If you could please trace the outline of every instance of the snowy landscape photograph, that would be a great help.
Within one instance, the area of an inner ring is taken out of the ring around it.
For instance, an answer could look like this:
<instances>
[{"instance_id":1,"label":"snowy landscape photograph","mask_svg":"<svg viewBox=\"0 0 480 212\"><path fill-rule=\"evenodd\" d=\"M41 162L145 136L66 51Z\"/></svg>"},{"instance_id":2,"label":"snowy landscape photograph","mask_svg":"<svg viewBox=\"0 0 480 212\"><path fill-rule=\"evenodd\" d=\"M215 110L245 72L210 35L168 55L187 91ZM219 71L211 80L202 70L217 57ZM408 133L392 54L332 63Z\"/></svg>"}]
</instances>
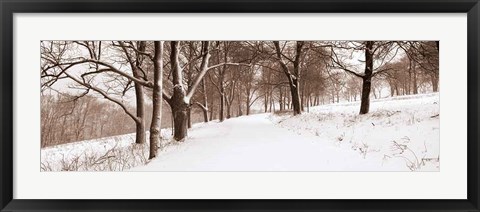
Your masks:
<instances>
[{"instance_id":1,"label":"snowy landscape photograph","mask_svg":"<svg viewBox=\"0 0 480 212\"><path fill-rule=\"evenodd\" d=\"M363 41L323 40L276 41L270 40L224 41L93 40L45 40L40 42L41 121L40 158L40 170L44 172L77 171L85 172L104 171L150 172L207 171L221 172L282 171L321 172L436 172L440 171L440 156L439 41L410 40L400 41L381 40Z\"/></svg>"}]
</instances>

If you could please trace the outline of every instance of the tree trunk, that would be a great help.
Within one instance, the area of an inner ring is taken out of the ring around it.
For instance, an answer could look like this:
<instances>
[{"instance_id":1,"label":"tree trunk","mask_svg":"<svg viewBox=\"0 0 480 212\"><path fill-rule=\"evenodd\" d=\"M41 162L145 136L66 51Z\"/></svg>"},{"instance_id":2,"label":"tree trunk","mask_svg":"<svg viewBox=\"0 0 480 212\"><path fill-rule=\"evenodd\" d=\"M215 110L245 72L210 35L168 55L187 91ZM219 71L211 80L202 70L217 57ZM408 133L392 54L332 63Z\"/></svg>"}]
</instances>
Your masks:
<instances>
[{"instance_id":1,"label":"tree trunk","mask_svg":"<svg viewBox=\"0 0 480 212\"><path fill-rule=\"evenodd\" d=\"M208 114L208 99L206 91L206 84L204 79L202 79L202 83L203 99L204 108L202 108L204 118L204 122L208 122L209 121Z\"/></svg>"},{"instance_id":2,"label":"tree trunk","mask_svg":"<svg viewBox=\"0 0 480 212\"><path fill-rule=\"evenodd\" d=\"M237 98L238 104L238 116L243 116L242 105L241 96L241 92L238 92Z\"/></svg>"},{"instance_id":3,"label":"tree trunk","mask_svg":"<svg viewBox=\"0 0 480 212\"><path fill-rule=\"evenodd\" d=\"M300 102L301 100L300 105L301 111L304 111L305 103L305 86L302 86L301 93Z\"/></svg>"},{"instance_id":4,"label":"tree trunk","mask_svg":"<svg viewBox=\"0 0 480 212\"><path fill-rule=\"evenodd\" d=\"M271 93L268 95L270 95L269 100L270 98L269 105L269 111L271 114L272 110L272 106L273 102L274 101Z\"/></svg>"},{"instance_id":5,"label":"tree trunk","mask_svg":"<svg viewBox=\"0 0 480 212\"><path fill-rule=\"evenodd\" d=\"M219 118L220 122L223 122L224 120L224 112L225 100L224 83L224 79L226 71L226 65L223 65L221 71L220 69L219 80L218 85L220 89L220 105ZM224 61L226 64L227 60L227 51L225 51L224 56ZM225 45L226 48L226 43L224 43Z\"/></svg>"},{"instance_id":6,"label":"tree trunk","mask_svg":"<svg viewBox=\"0 0 480 212\"><path fill-rule=\"evenodd\" d=\"M173 101L171 106L172 108L174 123L174 139L177 141L183 141L187 135L187 127L188 117L187 112L188 104L186 104L183 100L183 98L182 98L178 100L180 101ZM181 95L181 93L177 93L177 95Z\"/></svg>"},{"instance_id":7,"label":"tree trunk","mask_svg":"<svg viewBox=\"0 0 480 212\"><path fill-rule=\"evenodd\" d=\"M434 74L432 74L431 77L432 86L433 92L438 92L438 77Z\"/></svg>"},{"instance_id":8,"label":"tree trunk","mask_svg":"<svg viewBox=\"0 0 480 212\"><path fill-rule=\"evenodd\" d=\"M284 110L283 100L283 96L282 87L279 87L279 110L282 111Z\"/></svg>"},{"instance_id":9,"label":"tree trunk","mask_svg":"<svg viewBox=\"0 0 480 212\"><path fill-rule=\"evenodd\" d=\"M214 113L215 111L215 98L211 98L211 102L209 110L210 112L209 120L212 121L215 117Z\"/></svg>"},{"instance_id":10,"label":"tree trunk","mask_svg":"<svg viewBox=\"0 0 480 212\"><path fill-rule=\"evenodd\" d=\"M373 46L374 42L372 41L366 41L365 58L366 62L365 63L365 74L363 77L362 93L361 100L360 114L367 114L369 111L370 101L371 83L373 71Z\"/></svg>"},{"instance_id":11,"label":"tree trunk","mask_svg":"<svg viewBox=\"0 0 480 212\"><path fill-rule=\"evenodd\" d=\"M413 68L413 94L418 94L418 90L417 77L415 66Z\"/></svg>"},{"instance_id":12,"label":"tree trunk","mask_svg":"<svg viewBox=\"0 0 480 212\"><path fill-rule=\"evenodd\" d=\"M311 101L310 97L307 97L306 100L307 108L307 112L309 112Z\"/></svg>"},{"instance_id":13,"label":"tree trunk","mask_svg":"<svg viewBox=\"0 0 480 212\"><path fill-rule=\"evenodd\" d=\"M265 91L264 104L264 112L266 113L268 110L268 91L269 90ZM247 116L249 111L247 108Z\"/></svg>"},{"instance_id":14,"label":"tree trunk","mask_svg":"<svg viewBox=\"0 0 480 212\"><path fill-rule=\"evenodd\" d=\"M203 112L204 121L206 124L209 120L208 115L208 110L202 110Z\"/></svg>"},{"instance_id":15,"label":"tree trunk","mask_svg":"<svg viewBox=\"0 0 480 212\"><path fill-rule=\"evenodd\" d=\"M227 112L227 119L230 119L232 116L232 107L235 97L235 90L237 86L236 85L236 81L233 81L233 82L228 93L229 94L227 98L227 96L225 96L226 100Z\"/></svg>"},{"instance_id":16,"label":"tree trunk","mask_svg":"<svg viewBox=\"0 0 480 212\"><path fill-rule=\"evenodd\" d=\"M290 83L290 87L292 103L294 115L302 114L301 113L301 109L299 92L298 87L299 84L297 80L296 79L292 79Z\"/></svg>"},{"instance_id":17,"label":"tree trunk","mask_svg":"<svg viewBox=\"0 0 480 212\"><path fill-rule=\"evenodd\" d=\"M162 96L163 90L162 92L163 70L163 59L162 61L163 53L163 41L155 41L154 44L155 51L154 62L154 78L153 99L153 103L152 120L150 130L150 151L149 160L157 156L157 151L161 136L161 125L162 105L163 101Z\"/></svg>"},{"instance_id":18,"label":"tree trunk","mask_svg":"<svg viewBox=\"0 0 480 212\"><path fill-rule=\"evenodd\" d=\"M184 101L185 95L186 97L185 91L181 88L183 87L174 87L173 94L170 103L169 102L171 109L173 118L174 128L174 139L177 141L183 141L187 135L188 123L188 110L189 104Z\"/></svg>"},{"instance_id":19,"label":"tree trunk","mask_svg":"<svg viewBox=\"0 0 480 212\"><path fill-rule=\"evenodd\" d=\"M390 96L393 97L395 92L394 86L392 82L389 82L390 90Z\"/></svg>"},{"instance_id":20,"label":"tree trunk","mask_svg":"<svg viewBox=\"0 0 480 212\"><path fill-rule=\"evenodd\" d=\"M271 105L272 103L273 112L275 113L276 110L275 105L276 105L274 100L273 102L272 100Z\"/></svg>"},{"instance_id":21,"label":"tree trunk","mask_svg":"<svg viewBox=\"0 0 480 212\"><path fill-rule=\"evenodd\" d=\"M364 77L363 79L362 94L361 99L361 103L360 114L365 114L369 112L370 100L371 82L371 77Z\"/></svg>"},{"instance_id":22,"label":"tree trunk","mask_svg":"<svg viewBox=\"0 0 480 212\"><path fill-rule=\"evenodd\" d=\"M208 109L202 104L198 102L195 103L200 107L200 110L201 108L203 114L204 122L208 122L209 121L208 114Z\"/></svg>"},{"instance_id":23,"label":"tree trunk","mask_svg":"<svg viewBox=\"0 0 480 212\"><path fill-rule=\"evenodd\" d=\"M219 113L219 121L222 122L224 121L224 109L225 101L224 101L225 99L223 91L223 88L221 88L220 98Z\"/></svg>"},{"instance_id":24,"label":"tree trunk","mask_svg":"<svg viewBox=\"0 0 480 212\"><path fill-rule=\"evenodd\" d=\"M191 113L191 107L189 107L191 106L187 107L187 126L189 130L192 126Z\"/></svg>"},{"instance_id":25,"label":"tree trunk","mask_svg":"<svg viewBox=\"0 0 480 212\"><path fill-rule=\"evenodd\" d=\"M169 102L171 109L173 118L174 126L174 139L177 141L183 141L187 135L187 125L188 119L187 114L187 110L189 106L189 102L185 102L186 92L183 86L183 78L181 69L179 65L178 57L179 51L179 42L171 41L171 46L172 50L170 55L172 74L173 90L173 94Z\"/></svg>"},{"instance_id":26,"label":"tree trunk","mask_svg":"<svg viewBox=\"0 0 480 212\"><path fill-rule=\"evenodd\" d=\"M231 118L231 106L232 104L227 101L227 106L226 104L227 108L227 113L226 118L229 119Z\"/></svg>"},{"instance_id":27,"label":"tree trunk","mask_svg":"<svg viewBox=\"0 0 480 212\"><path fill-rule=\"evenodd\" d=\"M136 106L137 112L136 116L141 121L136 122L136 138L135 142L138 144L142 144L145 143L145 131L144 110L144 101L143 90L143 86L137 83L134 84L136 96Z\"/></svg>"},{"instance_id":28,"label":"tree trunk","mask_svg":"<svg viewBox=\"0 0 480 212\"><path fill-rule=\"evenodd\" d=\"M144 115L145 117L144 96L144 89L142 85L138 83L135 82L134 85L136 97L136 116L140 120L136 121L136 141L134 141L138 144L142 144L145 143L145 120ZM141 56L137 56L135 64L131 63L132 71L133 74L135 78L141 78L143 77L141 72L139 69L142 63L143 59ZM139 42L139 48L142 49L145 47L145 43Z\"/></svg>"}]
</instances>

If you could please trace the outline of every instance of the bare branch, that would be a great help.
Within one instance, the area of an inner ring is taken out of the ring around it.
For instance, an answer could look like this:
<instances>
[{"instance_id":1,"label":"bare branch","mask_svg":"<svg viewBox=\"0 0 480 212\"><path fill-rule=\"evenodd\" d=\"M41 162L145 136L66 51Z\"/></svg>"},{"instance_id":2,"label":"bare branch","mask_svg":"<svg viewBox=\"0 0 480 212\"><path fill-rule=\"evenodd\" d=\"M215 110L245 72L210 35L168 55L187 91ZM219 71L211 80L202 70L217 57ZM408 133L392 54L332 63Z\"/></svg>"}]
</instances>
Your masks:
<instances>
[{"instance_id":1,"label":"bare branch","mask_svg":"<svg viewBox=\"0 0 480 212\"><path fill-rule=\"evenodd\" d=\"M100 94L105 98L113 102L121 107L127 114L129 116L136 122L139 123L141 120L128 110L128 108L119 100L115 99L111 97L106 93L100 89L93 86L89 84L82 80L77 79L77 78L72 75L71 75L65 70L64 72L66 76L73 80L79 84L87 88L95 91Z\"/></svg>"}]
</instances>

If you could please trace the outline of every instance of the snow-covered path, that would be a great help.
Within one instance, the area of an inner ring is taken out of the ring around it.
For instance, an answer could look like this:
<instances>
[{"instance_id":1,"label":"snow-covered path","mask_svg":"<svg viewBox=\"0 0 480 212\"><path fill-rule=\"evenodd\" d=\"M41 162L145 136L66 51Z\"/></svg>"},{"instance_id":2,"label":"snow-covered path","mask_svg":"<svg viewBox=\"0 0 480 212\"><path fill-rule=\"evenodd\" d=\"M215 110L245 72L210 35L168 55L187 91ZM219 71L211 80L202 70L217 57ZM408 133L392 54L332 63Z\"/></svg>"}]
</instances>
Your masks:
<instances>
[{"instance_id":1,"label":"snow-covered path","mask_svg":"<svg viewBox=\"0 0 480 212\"><path fill-rule=\"evenodd\" d=\"M220 123L212 123L199 125L190 130L189 139L183 143L168 147L163 151L159 153L159 157L144 166L136 167L129 171L355 171L359 170L366 171L377 171L394 170L399 171L398 166L382 166L382 161L377 158L364 158L357 152L347 149L337 147L331 142L319 140L316 136L298 134L276 125L268 118L269 114L259 114L230 119Z\"/></svg>"}]
</instances>

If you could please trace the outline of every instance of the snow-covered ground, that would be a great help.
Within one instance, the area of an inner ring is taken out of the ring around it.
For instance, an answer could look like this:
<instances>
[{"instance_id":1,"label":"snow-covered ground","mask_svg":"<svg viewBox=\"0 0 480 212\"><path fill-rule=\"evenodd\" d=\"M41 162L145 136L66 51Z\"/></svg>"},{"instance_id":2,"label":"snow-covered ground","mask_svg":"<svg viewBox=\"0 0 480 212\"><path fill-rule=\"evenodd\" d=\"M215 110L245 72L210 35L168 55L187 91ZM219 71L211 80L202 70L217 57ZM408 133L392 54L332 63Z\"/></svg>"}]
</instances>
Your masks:
<instances>
[{"instance_id":1,"label":"snow-covered ground","mask_svg":"<svg viewBox=\"0 0 480 212\"><path fill-rule=\"evenodd\" d=\"M144 164L148 161L149 144L145 144L141 145L135 144L135 134L124 134L126 135L115 136L98 139L82 141L48 147L41 149L41 171L120 171ZM168 138L171 130L162 130L163 137ZM161 144L166 147L171 143L168 139L164 139ZM147 131L147 141L149 135Z\"/></svg>"},{"instance_id":2,"label":"snow-covered ground","mask_svg":"<svg viewBox=\"0 0 480 212\"><path fill-rule=\"evenodd\" d=\"M171 130L164 130L165 142L157 158L148 162L148 145L133 145L133 134L90 141L84 141L42 149L42 170L48 171L67 170L76 170L71 164L77 164L80 170L174 171L411 171L439 171L439 99L438 94L395 97L371 102L370 114L358 115L359 103L342 103L312 107L309 111L294 117L290 113L274 114L260 114L229 119L221 123L215 122L196 124L189 132L188 139L184 142L168 142Z\"/></svg>"},{"instance_id":3,"label":"snow-covered ground","mask_svg":"<svg viewBox=\"0 0 480 212\"><path fill-rule=\"evenodd\" d=\"M439 97L438 93L402 96L371 101L370 112L364 115L358 115L359 109L359 103L344 103L327 105L310 108L310 112L295 117L288 114L270 117L276 124L300 135L316 135L317 140L328 141L341 149L356 151L365 158L380 161L384 167L392 167L396 170L438 171L440 162L439 103ZM368 167L363 170L370 170Z\"/></svg>"}]
</instances>

